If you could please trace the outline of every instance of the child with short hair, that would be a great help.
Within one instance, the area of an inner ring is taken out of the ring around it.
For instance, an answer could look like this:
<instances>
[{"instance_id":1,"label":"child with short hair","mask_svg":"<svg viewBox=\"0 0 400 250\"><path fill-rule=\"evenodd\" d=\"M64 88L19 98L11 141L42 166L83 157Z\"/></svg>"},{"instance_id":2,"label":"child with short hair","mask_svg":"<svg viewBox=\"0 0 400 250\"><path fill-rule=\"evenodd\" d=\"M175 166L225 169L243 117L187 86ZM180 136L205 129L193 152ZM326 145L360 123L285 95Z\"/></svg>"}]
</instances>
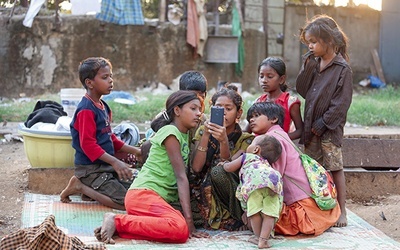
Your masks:
<instances>
[{"instance_id":1,"label":"child with short hair","mask_svg":"<svg viewBox=\"0 0 400 250\"><path fill-rule=\"evenodd\" d=\"M346 198L346 187L345 176L343 171L342 144L345 122L346 124L347 113L352 101L352 71L348 63L349 58L347 53L348 41L347 37L340 27L332 17L325 15L317 15L305 24L301 31L300 38L301 42L308 46L309 51L303 57L303 65L296 80L296 87L299 94L305 98L304 123L304 129L301 143L304 143L305 153L315 159L325 168L331 172L334 181L336 185L338 201L341 209L341 215L335 226L342 227L347 226L347 221L345 204Z\"/></svg>"},{"instance_id":2,"label":"child with short hair","mask_svg":"<svg viewBox=\"0 0 400 250\"><path fill-rule=\"evenodd\" d=\"M86 90L86 94L79 103L70 125L72 138L72 145L75 150L75 168L74 175L70 180L67 186L60 195L60 201L67 203L71 202L70 195L79 193L99 202L106 206L117 209L124 210L124 198L133 178L132 170L129 165L118 159L114 156L116 152L124 152L133 154L140 159L140 149L129 145L118 139L112 132L111 124L112 118L112 113L110 108L106 102L100 98L104 95L110 94L113 89L112 66L110 61L101 57L90 57L81 62L78 69L79 73L79 79Z\"/></svg>"},{"instance_id":3,"label":"child with short hair","mask_svg":"<svg viewBox=\"0 0 400 250\"><path fill-rule=\"evenodd\" d=\"M286 81L286 67L285 63L281 58L275 57L268 57L261 62L258 67L258 78L259 84L265 93L256 99L255 102L273 102L279 104L284 107L285 113L283 129L288 133L290 138L293 140L300 138L302 133L303 125L300 109L301 103L299 99L288 92L286 92L288 88Z\"/></svg>"},{"instance_id":4,"label":"child with short hair","mask_svg":"<svg viewBox=\"0 0 400 250\"><path fill-rule=\"evenodd\" d=\"M283 205L281 214L279 219L275 226L275 232L284 235L296 235L300 233L315 235L319 235L335 224L340 215L340 208L337 206L330 210L321 210L310 195L312 191L298 152L293 146L288 134L283 129L284 109L281 105L270 102L261 102L259 103L254 103L249 109L247 113L247 119L253 132L260 135L265 134L275 137L281 143L282 149L281 155L277 161L271 164L273 168L277 170L281 174L283 183Z\"/></svg>"},{"instance_id":5,"label":"child with short hair","mask_svg":"<svg viewBox=\"0 0 400 250\"><path fill-rule=\"evenodd\" d=\"M228 172L236 172L240 167L239 176L240 182L237 188L236 196L241 203L243 209L247 214L249 227L253 230L255 237L249 239L249 241L258 245L258 248L267 248L271 246L268 242L269 237L274 234L274 227L276 222L280 216L283 200L283 190L281 176L279 172L272 168L270 164L274 163L280 156L282 149L280 142L274 137L267 135L259 135L254 138L244 154L240 157L230 162L223 162L223 169Z\"/></svg>"},{"instance_id":6,"label":"child with short hair","mask_svg":"<svg viewBox=\"0 0 400 250\"><path fill-rule=\"evenodd\" d=\"M201 72L193 70L188 70L190 71L184 71L179 78L179 90L189 90L194 91L205 100L207 92L208 83L206 78L205 77Z\"/></svg>"},{"instance_id":7,"label":"child with short hair","mask_svg":"<svg viewBox=\"0 0 400 250\"><path fill-rule=\"evenodd\" d=\"M95 230L95 236L100 241L111 244L116 243L112 237L116 233L123 238L142 240L150 240L169 243L185 243L189 237L209 237L208 233L196 231L193 221L190 199L189 183L186 173L186 166L189 161L189 130L197 126L202 115L203 105L199 96L194 91L177 91L170 95L166 102L166 109L163 114L154 120L151 125L157 133L150 139L151 145L149 155L141 170L128 191L125 200L127 214L106 213L101 227ZM183 213L172 207L169 203L180 201Z\"/></svg>"}]
</instances>

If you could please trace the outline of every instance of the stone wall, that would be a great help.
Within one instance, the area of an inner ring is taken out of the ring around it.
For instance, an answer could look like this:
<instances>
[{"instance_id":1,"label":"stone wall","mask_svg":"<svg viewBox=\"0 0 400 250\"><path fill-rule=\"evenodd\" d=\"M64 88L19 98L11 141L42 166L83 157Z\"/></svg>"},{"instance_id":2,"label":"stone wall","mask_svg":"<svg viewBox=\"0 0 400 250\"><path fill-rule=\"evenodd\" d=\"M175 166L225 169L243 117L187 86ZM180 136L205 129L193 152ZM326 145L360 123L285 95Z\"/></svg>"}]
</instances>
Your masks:
<instances>
[{"instance_id":1,"label":"stone wall","mask_svg":"<svg viewBox=\"0 0 400 250\"><path fill-rule=\"evenodd\" d=\"M38 16L34 20L32 28L27 28L22 25L22 17L14 16L10 24L6 24L6 17L0 18L0 51L1 55L0 62L0 80L1 96L16 97L22 93L28 96L49 92L56 93L62 88L81 87L77 73L77 69L80 61L87 57L94 56L102 56L109 59L113 65L115 90L133 91L137 88L160 82L168 85L184 71L194 69L203 72L208 80L210 88L216 87L219 80L223 80L242 83L244 90L257 86L257 66L260 60L265 56L264 37L262 32L255 30L245 30L245 68L242 77L235 74L235 64L221 63L205 63L201 57L195 56L192 49L186 42L186 28L184 22L176 26L170 23L155 25L147 24L143 26L123 26L111 24L106 24L104 32L99 29L99 21L92 16L63 16L60 32L54 30L54 17ZM229 26L220 28L220 34L230 34Z\"/></svg>"},{"instance_id":2,"label":"stone wall","mask_svg":"<svg viewBox=\"0 0 400 250\"><path fill-rule=\"evenodd\" d=\"M55 31L54 16L36 16L32 28L27 28L22 25L23 16L15 16L7 23L8 16L0 16L0 96L17 97L22 93L28 96L49 92L56 93L62 88L81 87L77 74L77 68L80 61L89 56L102 56L111 60L113 67L115 90L133 91L137 88L160 82L168 85L185 70L199 70L208 78L210 88L216 87L219 80L242 83L242 89L249 91L260 91L257 82L257 67L261 60L268 56L266 51L271 50L270 55L278 55L281 50L287 66L287 76L289 85L293 85L300 67L300 57L305 48L300 43L298 37L299 29L307 19L316 14L325 13L335 18L350 39L350 64L353 70L355 83L367 76L373 63L370 49L379 49L380 12L369 8L321 7L316 6L284 5L284 46L275 43L276 35L281 26L275 19L283 13L271 15L272 7L266 11L258 11L256 15L250 14L264 3L259 0L251 0L245 4L245 29L244 33L245 53L245 66L243 76L235 75L235 64L221 63L205 63L202 57L194 56L193 50L186 42L186 28L184 22L176 26L168 22L158 25L147 24L143 26L124 26L107 24L104 31L99 31L99 21L92 16L62 16L61 31ZM220 25L219 34L230 35L229 25ZM267 23L268 35L255 28ZM268 19L256 23L255 16ZM213 27L209 27L209 34L213 34ZM268 1L267 6L278 2ZM283 7L278 3L277 8Z\"/></svg>"}]
</instances>

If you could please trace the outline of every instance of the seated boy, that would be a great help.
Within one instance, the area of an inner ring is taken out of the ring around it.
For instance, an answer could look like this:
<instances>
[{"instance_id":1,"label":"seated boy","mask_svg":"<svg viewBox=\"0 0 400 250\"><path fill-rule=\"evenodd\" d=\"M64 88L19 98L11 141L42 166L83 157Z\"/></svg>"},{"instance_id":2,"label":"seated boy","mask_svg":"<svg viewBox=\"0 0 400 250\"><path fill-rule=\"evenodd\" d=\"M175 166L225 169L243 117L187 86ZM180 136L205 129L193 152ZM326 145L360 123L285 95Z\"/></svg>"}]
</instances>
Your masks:
<instances>
[{"instance_id":1,"label":"seated boy","mask_svg":"<svg viewBox=\"0 0 400 250\"><path fill-rule=\"evenodd\" d=\"M63 190L60 196L61 201L67 203L71 202L69 196L80 193L106 206L116 209L125 210L124 204L124 200L127 190L132 182L133 178L132 170L129 165L114 156L116 152L124 152L133 154L140 158L141 154L139 148L131 146L118 139L112 132L111 126L112 116L111 110L107 104L101 97L110 93L113 89L112 66L108 60L100 57L88 58L81 62L79 66L79 77L82 84L86 90L86 94L79 103L71 123L72 146L76 150L74 163L75 165L75 171L74 175L70 180L67 187Z\"/></svg>"}]
</instances>

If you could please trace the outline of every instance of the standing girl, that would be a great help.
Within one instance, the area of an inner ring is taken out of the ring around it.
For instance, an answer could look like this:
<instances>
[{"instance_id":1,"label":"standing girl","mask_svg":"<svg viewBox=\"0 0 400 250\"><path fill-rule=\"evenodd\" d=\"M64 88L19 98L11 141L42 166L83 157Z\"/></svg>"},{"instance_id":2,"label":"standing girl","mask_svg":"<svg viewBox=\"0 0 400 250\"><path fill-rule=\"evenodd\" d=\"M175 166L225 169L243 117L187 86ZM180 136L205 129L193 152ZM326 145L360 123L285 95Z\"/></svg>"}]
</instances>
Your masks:
<instances>
[{"instance_id":1,"label":"standing girl","mask_svg":"<svg viewBox=\"0 0 400 250\"><path fill-rule=\"evenodd\" d=\"M207 225L214 229L238 230L243 229L242 217L243 213L240 203L235 196L236 191L239 181L237 172L231 173L226 173L222 167L216 165L221 161L235 159L246 150L251 143L254 136L246 132L243 132L238 122L243 112L242 107L242 98L235 90L228 88L223 88L212 96L210 104L224 108L224 125L222 126L207 121L198 129L194 138L196 151L193 158L192 167L198 178L194 188L195 194L199 198L200 206L203 218L207 221Z\"/></svg>"},{"instance_id":2,"label":"standing girl","mask_svg":"<svg viewBox=\"0 0 400 250\"><path fill-rule=\"evenodd\" d=\"M185 243L189 237L208 237L207 233L195 231L190 203L189 184L185 169L189 158L189 152L188 131L199 123L202 112L202 103L200 98L194 91L177 91L169 96L166 103L166 111L152 122L151 127L156 133L150 140L151 146L148 158L127 193L125 199L126 214L120 214L106 213L101 227L94 230L97 239L106 243L115 243L112 238L115 233L124 238L143 240L150 240L171 243ZM179 200L184 214L173 208L169 203Z\"/></svg>"},{"instance_id":3,"label":"standing girl","mask_svg":"<svg viewBox=\"0 0 400 250\"><path fill-rule=\"evenodd\" d=\"M300 37L301 41L308 46L309 52L303 56L304 62L296 81L296 87L299 94L305 98L304 123L303 141L305 148L305 153L309 155L321 163L326 169L331 171L338 193L338 200L341 210L341 214L335 226L342 227L347 225L345 203L346 195L345 178L343 170L343 162L341 149L344 129L348 110L352 100L352 71L348 63L349 58L347 54L348 39L334 19L326 15L318 15L308 22L302 30Z\"/></svg>"},{"instance_id":4,"label":"standing girl","mask_svg":"<svg viewBox=\"0 0 400 250\"><path fill-rule=\"evenodd\" d=\"M286 83L286 65L282 59L275 57L268 57L259 64L258 71L258 79L261 87L265 93L258 98L257 98L255 102L274 102L284 107L285 115L283 128L289 135L290 139L294 140L300 138L303 130L303 123L300 110L300 100L296 97L291 95L286 91L288 87ZM294 129L291 127L293 121Z\"/></svg>"}]
</instances>

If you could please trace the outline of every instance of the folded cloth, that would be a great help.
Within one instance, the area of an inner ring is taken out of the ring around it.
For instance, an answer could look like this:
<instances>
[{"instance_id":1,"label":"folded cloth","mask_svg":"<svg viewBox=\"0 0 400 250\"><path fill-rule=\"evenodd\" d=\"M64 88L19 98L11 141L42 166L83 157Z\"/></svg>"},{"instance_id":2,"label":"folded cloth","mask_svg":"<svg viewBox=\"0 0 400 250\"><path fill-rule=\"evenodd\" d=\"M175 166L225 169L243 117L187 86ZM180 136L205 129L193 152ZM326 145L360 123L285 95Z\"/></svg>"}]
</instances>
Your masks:
<instances>
[{"instance_id":1,"label":"folded cloth","mask_svg":"<svg viewBox=\"0 0 400 250\"><path fill-rule=\"evenodd\" d=\"M35 106L33 111L28 117L25 123L24 124L27 128L31 128L35 123L40 122L47 123L51 123L55 124L60 116L67 116L67 114L64 110L61 104L58 103L54 101L48 100L46 101L38 101Z\"/></svg>"},{"instance_id":2,"label":"folded cloth","mask_svg":"<svg viewBox=\"0 0 400 250\"><path fill-rule=\"evenodd\" d=\"M55 219L54 215L50 215L39 225L34 227L26 228L21 229L4 237L0 242L0 249L22 249L26 250L47 249L82 250L86 249L101 250L106 249L103 244L90 244L86 245L78 238L76 236L72 237L68 236L58 228L55 224Z\"/></svg>"},{"instance_id":3,"label":"folded cloth","mask_svg":"<svg viewBox=\"0 0 400 250\"><path fill-rule=\"evenodd\" d=\"M120 139L126 143L132 146L133 146L137 145L140 139L140 135L138 127L135 124L131 123L120 123L120 124L113 128L113 133Z\"/></svg>"}]
</instances>

